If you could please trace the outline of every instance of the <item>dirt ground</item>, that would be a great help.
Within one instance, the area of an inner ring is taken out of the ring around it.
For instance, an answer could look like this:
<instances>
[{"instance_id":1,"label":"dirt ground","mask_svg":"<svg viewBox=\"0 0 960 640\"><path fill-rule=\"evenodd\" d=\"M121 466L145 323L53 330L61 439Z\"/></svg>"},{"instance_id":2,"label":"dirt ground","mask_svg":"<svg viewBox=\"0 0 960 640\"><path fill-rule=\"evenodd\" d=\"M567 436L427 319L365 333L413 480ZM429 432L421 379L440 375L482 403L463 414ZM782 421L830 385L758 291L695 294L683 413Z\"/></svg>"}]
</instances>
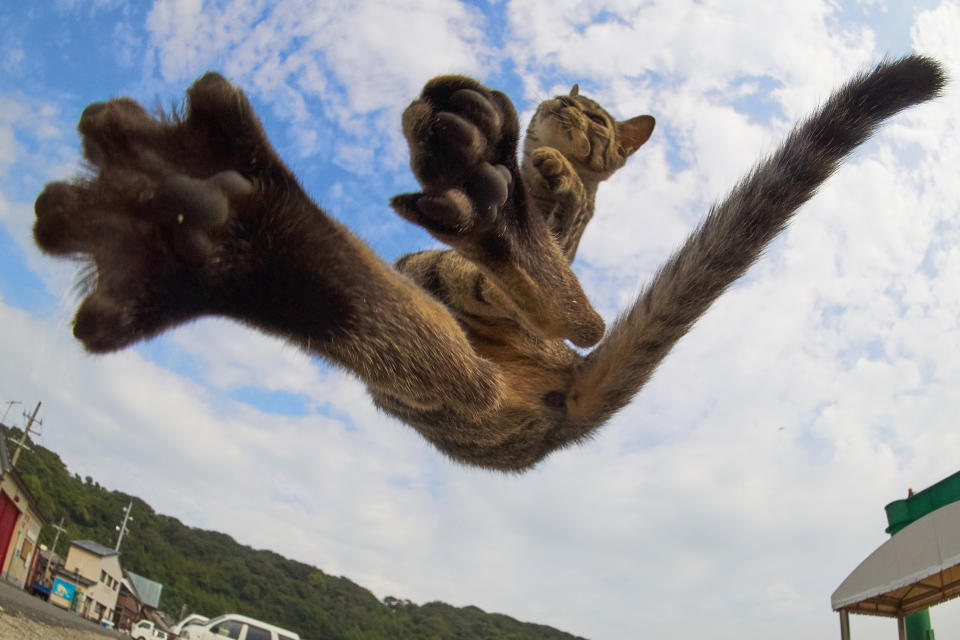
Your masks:
<instances>
[{"instance_id":1,"label":"dirt ground","mask_svg":"<svg viewBox=\"0 0 960 640\"><path fill-rule=\"evenodd\" d=\"M105 636L98 633L45 624L41 622L28 619L18 612L10 612L5 610L0 612L0 640L104 640Z\"/></svg>"}]
</instances>

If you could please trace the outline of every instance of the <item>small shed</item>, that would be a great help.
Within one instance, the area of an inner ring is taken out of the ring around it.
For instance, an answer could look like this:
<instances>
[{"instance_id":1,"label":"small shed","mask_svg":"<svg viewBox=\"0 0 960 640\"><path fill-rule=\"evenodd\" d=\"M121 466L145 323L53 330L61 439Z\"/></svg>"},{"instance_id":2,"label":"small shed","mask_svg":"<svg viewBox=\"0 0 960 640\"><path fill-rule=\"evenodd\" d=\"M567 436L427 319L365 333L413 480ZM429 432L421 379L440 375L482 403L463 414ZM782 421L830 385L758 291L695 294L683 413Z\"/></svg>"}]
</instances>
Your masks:
<instances>
[{"instance_id":1,"label":"small shed","mask_svg":"<svg viewBox=\"0 0 960 640\"><path fill-rule=\"evenodd\" d=\"M831 597L832 608L840 614L842 640L849 640L849 614L853 613L897 618L900 638L905 638L904 617L960 596L960 501L955 501L933 511L909 524L875 550L844 580Z\"/></svg>"}]
</instances>

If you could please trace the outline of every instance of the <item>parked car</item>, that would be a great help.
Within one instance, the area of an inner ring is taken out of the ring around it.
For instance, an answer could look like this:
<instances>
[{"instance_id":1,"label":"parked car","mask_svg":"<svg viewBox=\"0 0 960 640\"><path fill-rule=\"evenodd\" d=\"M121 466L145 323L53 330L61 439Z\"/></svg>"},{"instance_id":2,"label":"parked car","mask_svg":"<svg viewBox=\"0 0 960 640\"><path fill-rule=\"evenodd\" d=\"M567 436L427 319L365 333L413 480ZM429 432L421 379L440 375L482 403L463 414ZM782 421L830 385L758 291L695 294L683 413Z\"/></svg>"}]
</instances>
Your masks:
<instances>
[{"instance_id":1,"label":"parked car","mask_svg":"<svg viewBox=\"0 0 960 640\"><path fill-rule=\"evenodd\" d=\"M159 630L152 621L146 620L141 620L131 627L130 634L132 640L168 640L168 635L165 631Z\"/></svg>"},{"instance_id":2,"label":"parked car","mask_svg":"<svg viewBox=\"0 0 960 640\"><path fill-rule=\"evenodd\" d=\"M170 629L171 634L175 637L179 636L184 628L190 625L202 624L208 622L209 618L196 613L192 613L187 616L172 626Z\"/></svg>"},{"instance_id":3,"label":"parked car","mask_svg":"<svg viewBox=\"0 0 960 640\"><path fill-rule=\"evenodd\" d=\"M189 625L181 630L180 640L301 640L297 633L254 619L237 614L225 614L212 619L202 624Z\"/></svg>"}]
</instances>

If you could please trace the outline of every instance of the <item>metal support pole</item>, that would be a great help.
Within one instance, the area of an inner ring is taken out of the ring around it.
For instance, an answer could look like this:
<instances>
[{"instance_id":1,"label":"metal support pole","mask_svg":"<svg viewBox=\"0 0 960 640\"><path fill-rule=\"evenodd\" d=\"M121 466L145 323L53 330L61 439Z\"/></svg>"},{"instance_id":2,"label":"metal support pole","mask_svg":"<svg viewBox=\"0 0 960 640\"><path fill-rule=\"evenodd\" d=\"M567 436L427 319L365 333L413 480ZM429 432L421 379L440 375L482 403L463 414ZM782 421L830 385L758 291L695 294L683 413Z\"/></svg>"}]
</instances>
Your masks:
<instances>
[{"instance_id":1,"label":"metal support pole","mask_svg":"<svg viewBox=\"0 0 960 640\"><path fill-rule=\"evenodd\" d=\"M840 622L841 636L841 640L850 640L850 626L849 611L845 609L839 610Z\"/></svg>"}]
</instances>

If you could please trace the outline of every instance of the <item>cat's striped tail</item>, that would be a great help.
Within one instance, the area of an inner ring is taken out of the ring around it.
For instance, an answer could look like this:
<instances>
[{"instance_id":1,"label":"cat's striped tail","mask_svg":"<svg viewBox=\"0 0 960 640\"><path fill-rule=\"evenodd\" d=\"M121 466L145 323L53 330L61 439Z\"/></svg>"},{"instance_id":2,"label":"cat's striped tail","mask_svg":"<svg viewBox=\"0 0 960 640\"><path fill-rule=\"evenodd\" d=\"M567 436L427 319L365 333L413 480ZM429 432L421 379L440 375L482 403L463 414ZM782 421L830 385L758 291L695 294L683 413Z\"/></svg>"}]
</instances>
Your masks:
<instances>
[{"instance_id":1,"label":"cat's striped tail","mask_svg":"<svg viewBox=\"0 0 960 640\"><path fill-rule=\"evenodd\" d=\"M857 76L831 96L819 110L796 128L773 155L761 163L723 200L715 205L685 243L660 270L628 312L621 316L601 343L583 362L568 393L568 440L581 439L629 402L672 348L723 291L746 271L767 245L788 223L795 211L810 198L850 152L867 139L885 119L906 108L938 96L947 80L939 63L924 56L912 56L882 63L871 71Z\"/></svg>"}]
</instances>

